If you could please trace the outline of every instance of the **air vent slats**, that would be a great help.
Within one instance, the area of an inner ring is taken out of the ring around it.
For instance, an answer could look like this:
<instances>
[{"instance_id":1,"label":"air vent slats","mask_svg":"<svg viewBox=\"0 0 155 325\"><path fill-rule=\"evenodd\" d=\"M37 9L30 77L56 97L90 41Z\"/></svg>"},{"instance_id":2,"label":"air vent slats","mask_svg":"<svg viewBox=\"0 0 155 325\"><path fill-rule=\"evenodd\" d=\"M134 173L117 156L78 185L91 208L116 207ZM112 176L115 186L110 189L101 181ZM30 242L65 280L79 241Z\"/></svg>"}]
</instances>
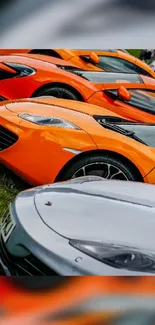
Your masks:
<instances>
[{"instance_id":1,"label":"air vent slats","mask_svg":"<svg viewBox=\"0 0 155 325\"><path fill-rule=\"evenodd\" d=\"M10 147L18 141L18 136L2 126L0 126L0 151L2 151Z\"/></svg>"}]
</instances>

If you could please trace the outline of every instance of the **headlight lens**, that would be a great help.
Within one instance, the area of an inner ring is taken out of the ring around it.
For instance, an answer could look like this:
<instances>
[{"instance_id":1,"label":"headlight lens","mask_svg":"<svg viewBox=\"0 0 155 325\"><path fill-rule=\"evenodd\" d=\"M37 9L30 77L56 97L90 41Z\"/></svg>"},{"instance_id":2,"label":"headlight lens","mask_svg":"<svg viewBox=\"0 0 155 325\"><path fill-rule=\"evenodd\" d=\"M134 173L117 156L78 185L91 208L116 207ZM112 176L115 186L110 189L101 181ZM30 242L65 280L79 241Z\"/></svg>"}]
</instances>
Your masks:
<instances>
[{"instance_id":1,"label":"headlight lens","mask_svg":"<svg viewBox=\"0 0 155 325\"><path fill-rule=\"evenodd\" d=\"M133 271L138 272L142 272L155 273L155 255L150 253L144 252L139 251L134 248L122 246L111 244L105 244L97 242L90 242L74 240L70 240L70 245L81 251L86 254L104 263L105 264L115 268Z\"/></svg>"},{"instance_id":2,"label":"headlight lens","mask_svg":"<svg viewBox=\"0 0 155 325\"><path fill-rule=\"evenodd\" d=\"M43 126L57 127L65 129L74 129L79 130L81 129L77 126L67 121L66 120L51 116L43 116L27 114L19 114L18 116L21 118L26 120L32 123Z\"/></svg>"}]
</instances>

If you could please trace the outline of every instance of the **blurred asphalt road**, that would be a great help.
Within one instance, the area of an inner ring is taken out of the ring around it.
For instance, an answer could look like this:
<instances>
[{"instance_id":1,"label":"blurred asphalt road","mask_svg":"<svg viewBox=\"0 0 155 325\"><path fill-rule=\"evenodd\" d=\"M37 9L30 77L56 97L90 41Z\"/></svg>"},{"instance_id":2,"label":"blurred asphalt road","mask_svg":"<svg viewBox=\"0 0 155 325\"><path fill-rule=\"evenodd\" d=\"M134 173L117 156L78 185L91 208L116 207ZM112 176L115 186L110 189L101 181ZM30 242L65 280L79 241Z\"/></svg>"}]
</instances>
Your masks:
<instances>
[{"instance_id":1,"label":"blurred asphalt road","mask_svg":"<svg viewBox=\"0 0 155 325\"><path fill-rule=\"evenodd\" d=\"M101 48L154 48L155 11L155 0L13 0L9 0L0 12L0 24L1 28L0 39L0 48L20 48L24 47L37 48L52 48L56 47L85 48L93 48L92 47Z\"/></svg>"}]
</instances>

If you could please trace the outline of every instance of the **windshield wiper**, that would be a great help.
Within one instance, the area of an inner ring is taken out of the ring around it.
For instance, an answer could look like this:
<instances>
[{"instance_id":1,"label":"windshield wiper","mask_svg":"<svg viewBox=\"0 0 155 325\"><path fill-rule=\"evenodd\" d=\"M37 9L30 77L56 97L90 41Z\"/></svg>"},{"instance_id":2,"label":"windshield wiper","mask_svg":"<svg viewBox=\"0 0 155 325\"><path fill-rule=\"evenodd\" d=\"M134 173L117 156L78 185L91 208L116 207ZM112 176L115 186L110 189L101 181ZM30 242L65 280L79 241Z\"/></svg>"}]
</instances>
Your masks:
<instances>
[{"instance_id":1,"label":"windshield wiper","mask_svg":"<svg viewBox=\"0 0 155 325\"><path fill-rule=\"evenodd\" d=\"M120 127L117 125L117 126L113 124L108 123L101 120L100 121L99 123L103 125L101 126L103 126L108 129L115 131L124 135L132 136L136 134L135 133L134 131L129 131Z\"/></svg>"},{"instance_id":2,"label":"windshield wiper","mask_svg":"<svg viewBox=\"0 0 155 325\"><path fill-rule=\"evenodd\" d=\"M137 137L134 131L130 131L118 126L118 124L116 127L116 125L105 122L101 119L102 120L98 120L99 124L103 126L105 128L119 133L123 135L131 138L145 145L147 145L146 143L141 140L141 139Z\"/></svg>"},{"instance_id":3,"label":"windshield wiper","mask_svg":"<svg viewBox=\"0 0 155 325\"><path fill-rule=\"evenodd\" d=\"M71 71L71 73L76 74L78 76L79 76L88 81L91 81L83 75L83 74L78 71ZM69 72L70 72L70 71L69 70Z\"/></svg>"}]
</instances>

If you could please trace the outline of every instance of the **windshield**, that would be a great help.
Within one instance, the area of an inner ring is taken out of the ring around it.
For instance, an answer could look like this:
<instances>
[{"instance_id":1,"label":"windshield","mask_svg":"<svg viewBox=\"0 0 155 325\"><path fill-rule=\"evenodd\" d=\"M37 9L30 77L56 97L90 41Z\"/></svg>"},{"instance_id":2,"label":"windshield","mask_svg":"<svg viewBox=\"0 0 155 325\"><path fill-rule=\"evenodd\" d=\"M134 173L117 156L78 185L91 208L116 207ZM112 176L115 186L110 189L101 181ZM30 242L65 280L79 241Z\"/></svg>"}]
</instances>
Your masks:
<instances>
[{"instance_id":1,"label":"windshield","mask_svg":"<svg viewBox=\"0 0 155 325\"><path fill-rule=\"evenodd\" d=\"M117 117L105 116L98 116L94 115L95 120L103 127L108 129L119 133L123 135L131 138L145 145L155 148L155 124L147 124L134 122L123 119Z\"/></svg>"},{"instance_id":2,"label":"windshield","mask_svg":"<svg viewBox=\"0 0 155 325\"><path fill-rule=\"evenodd\" d=\"M146 70L131 62L124 59L118 58L119 57L103 56L99 55L100 61L98 65L96 65L106 71L118 72L131 73L136 73L148 76L150 76L150 73L146 71Z\"/></svg>"},{"instance_id":3,"label":"windshield","mask_svg":"<svg viewBox=\"0 0 155 325\"><path fill-rule=\"evenodd\" d=\"M155 146L155 124L146 124L138 123L132 122L134 123L118 123L114 125L116 125L123 129L127 131L134 132L134 135L141 140L147 145L154 148ZM128 135L127 133L126 135Z\"/></svg>"}]
</instances>

